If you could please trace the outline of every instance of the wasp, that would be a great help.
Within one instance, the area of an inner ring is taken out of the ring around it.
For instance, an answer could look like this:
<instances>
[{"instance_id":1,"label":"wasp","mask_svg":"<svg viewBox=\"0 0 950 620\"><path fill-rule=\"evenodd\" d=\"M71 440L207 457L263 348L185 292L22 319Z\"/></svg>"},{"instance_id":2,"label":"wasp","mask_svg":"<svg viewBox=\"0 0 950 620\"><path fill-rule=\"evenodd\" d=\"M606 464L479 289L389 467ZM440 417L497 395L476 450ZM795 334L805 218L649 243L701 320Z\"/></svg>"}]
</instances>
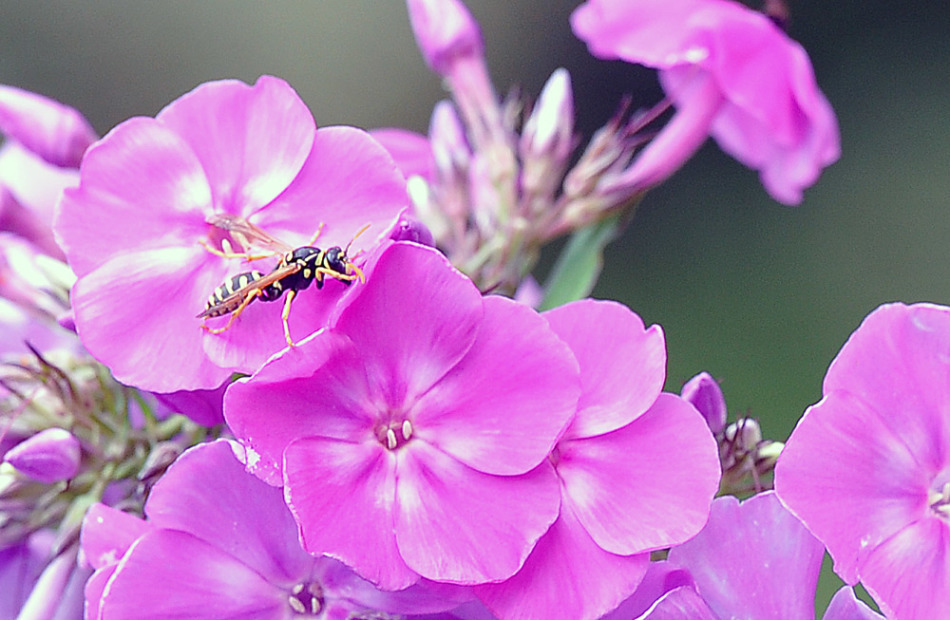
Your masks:
<instances>
[{"instance_id":1,"label":"wasp","mask_svg":"<svg viewBox=\"0 0 950 620\"><path fill-rule=\"evenodd\" d=\"M289 346L295 346L289 331L288 321L291 305L298 292L307 289L312 284L321 289L327 276L348 285L357 279L365 281L363 273L352 261L348 255L351 244L369 225L357 232L346 248L336 246L323 250L313 246L322 229L322 225L307 245L295 248L273 237L257 226L231 215L222 214L213 216L210 223L226 231L244 247L255 245L273 250L263 254L233 253L229 243L223 243L224 252L204 244L208 251L227 258L244 258L247 262L281 254L279 261L270 273L253 270L234 275L222 284L209 296L205 310L195 317L205 319L231 314L227 324L219 328L211 328L202 323L203 328L214 334L225 332L255 298L268 302L277 300L287 293L281 317L285 338Z\"/></svg>"}]
</instances>

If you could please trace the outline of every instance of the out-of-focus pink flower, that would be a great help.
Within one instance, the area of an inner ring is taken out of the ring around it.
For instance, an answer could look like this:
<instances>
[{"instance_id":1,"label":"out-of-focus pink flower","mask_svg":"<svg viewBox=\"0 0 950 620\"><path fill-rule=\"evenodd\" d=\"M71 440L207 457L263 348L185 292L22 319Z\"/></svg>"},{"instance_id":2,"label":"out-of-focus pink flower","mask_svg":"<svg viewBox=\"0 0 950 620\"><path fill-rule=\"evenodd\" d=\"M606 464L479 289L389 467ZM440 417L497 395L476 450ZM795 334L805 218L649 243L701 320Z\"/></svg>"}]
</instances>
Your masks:
<instances>
[{"instance_id":1,"label":"out-of-focus pink flower","mask_svg":"<svg viewBox=\"0 0 950 620\"><path fill-rule=\"evenodd\" d=\"M0 230L14 233L30 241L51 256L62 258L62 253L56 244L51 228L54 207L63 188L77 185L79 163L84 152L97 136L85 118L75 109L37 94L10 86L0 85L0 132L6 139L0 151Z\"/></svg>"},{"instance_id":2,"label":"out-of-focus pink flower","mask_svg":"<svg viewBox=\"0 0 950 620\"><path fill-rule=\"evenodd\" d=\"M470 597L462 589L434 584L421 584L403 592L380 592L334 559L311 556L299 546L296 527L280 491L249 475L231 450L238 449L224 440L198 446L183 454L154 487L145 506L147 522L99 503L88 511L82 530L83 560L97 570L86 586L87 617L190 618L232 617L287 618L311 615L327 618L344 618L369 610L391 613L425 613L450 609Z\"/></svg>"},{"instance_id":3,"label":"out-of-focus pink flower","mask_svg":"<svg viewBox=\"0 0 950 620\"><path fill-rule=\"evenodd\" d=\"M574 357L537 312L502 297L482 297L474 285L431 248L403 242L390 245L371 268L361 294L352 297L327 328L270 359L257 373L230 386L225 398L225 417L235 436L248 447L251 470L273 483L283 482L285 495L299 524L305 549L341 559L364 577L386 589L403 588L423 578L467 585L500 580L513 575L557 516L560 501L556 474L547 457L576 411L580 380Z\"/></svg>"},{"instance_id":4,"label":"out-of-focus pink flower","mask_svg":"<svg viewBox=\"0 0 950 620\"><path fill-rule=\"evenodd\" d=\"M76 567L76 548L72 547L55 556L51 552L57 537L56 531L46 529L35 532L17 544L0 549L0 618L49 618L53 620L72 620L83 617L83 586L90 573L89 569Z\"/></svg>"},{"instance_id":5,"label":"out-of-focus pink flower","mask_svg":"<svg viewBox=\"0 0 950 620\"><path fill-rule=\"evenodd\" d=\"M38 94L7 85L0 85L0 133L17 142L52 165L67 168L77 168L85 150L97 139L96 133L82 114L75 109Z\"/></svg>"},{"instance_id":6,"label":"out-of-focus pink flower","mask_svg":"<svg viewBox=\"0 0 950 620\"><path fill-rule=\"evenodd\" d=\"M768 17L732 0L589 0L572 14L572 27L594 55L606 59L619 59L659 69L661 84L678 111L672 120L636 158L631 166L614 181L614 191L629 192L646 189L664 180L684 163L711 134L731 156L759 172L765 189L777 200L786 204L800 204L803 190L815 182L823 169L840 156L840 140L836 118L828 101L817 87L809 58L801 46L787 37Z\"/></svg>"},{"instance_id":7,"label":"out-of-focus pink flower","mask_svg":"<svg viewBox=\"0 0 950 620\"><path fill-rule=\"evenodd\" d=\"M561 508L559 518L542 538L520 572L503 583L475 587L479 598L501 618L532 617L599 618L633 593L648 567L649 552L684 542L704 526L720 478L716 443L699 413L685 401L671 394L660 394L666 374L666 354L663 333L657 325L647 329L637 315L618 303L584 300L562 306L543 314L556 334L568 344L579 363L582 385L577 414L550 456L561 482Z\"/></svg>"},{"instance_id":8,"label":"out-of-focus pink flower","mask_svg":"<svg viewBox=\"0 0 950 620\"><path fill-rule=\"evenodd\" d=\"M848 585L861 581L888 617L917 619L950 617L950 391L950 308L929 304L906 305L897 303L884 305L872 312L851 336L829 368L823 384L823 399L807 410L790 437L776 467L775 488L783 503L827 546L836 571Z\"/></svg>"},{"instance_id":9,"label":"out-of-focus pink flower","mask_svg":"<svg viewBox=\"0 0 950 620\"><path fill-rule=\"evenodd\" d=\"M603 620L723 620L733 618L814 618L815 593L824 548L793 515L784 508L773 492L769 491L739 503L735 497L725 496L714 500L707 525L696 537L670 550L669 560L652 564L638 591ZM840 591L824 616L824 620L871 619L881 618L855 598L850 588L845 587Z\"/></svg>"},{"instance_id":10,"label":"out-of-focus pink flower","mask_svg":"<svg viewBox=\"0 0 950 620\"><path fill-rule=\"evenodd\" d=\"M251 263L214 254L207 249L260 252L262 248L239 229L249 223L294 247L303 246L322 225L319 247L345 246L363 226L371 226L350 248L351 257L381 238L407 203L405 181L386 151L363 131L351 127L316 128L311 112L287 83L265 75L253 86L231 80L207 83L174 101L154 118L133 118L121 124L89 149L82 163L80 187L65 191L54 229L79 279L72 292L76 326L84 345L124 383L160 392L217 387L235 371L250 372L286 344L280 316L283 303L251 303L228 331L216 334L202 328L202 319L195 319L216 287L241 272L272 270L278 257ZM294 302L289 325L295 341L319 328L347 286L329 277L324 288L303 291ZM230 316L208 319L209 327L224 327Z\"/></svg>"},{"instance_id":11,"label":"out-of-focus pink flower","mask_svg":"<svg viewBox=\"0 0 950 620\"><path fill-rule=\"evenodd\" d=\"M412 25L420 49L426 62L433 71L442 75L449 73L453 64L460 58L483 55L483 43L480 29L468 10L460 0L406 0Z\"/></svg>"},{"instance_id":12,"label":"out-of-focus pink flower","mask_svg":"<svg viewBox=\"0 0 950 620\"><path fill-rule=\"evenodd\" d=\"M71 479L78 470L81 454L80 442L68 431L61 428L48 428L18 444L6 453L3 460L25 475L44 483L51 483Z\"/></svg>"}]
</instances>

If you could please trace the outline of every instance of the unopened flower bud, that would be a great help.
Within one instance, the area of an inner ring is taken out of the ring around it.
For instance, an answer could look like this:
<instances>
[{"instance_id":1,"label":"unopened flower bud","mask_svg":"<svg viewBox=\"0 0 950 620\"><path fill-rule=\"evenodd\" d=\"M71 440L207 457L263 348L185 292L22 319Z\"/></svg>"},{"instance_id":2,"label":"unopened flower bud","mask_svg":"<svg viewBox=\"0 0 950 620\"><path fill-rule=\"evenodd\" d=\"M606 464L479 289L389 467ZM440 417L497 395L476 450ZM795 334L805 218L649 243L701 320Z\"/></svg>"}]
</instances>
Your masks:
<instances>
[{"instance_id":1,"label":"unopened flower bud","mask_svg":"<svg viewBox=\"0 0 950 620\"><path fill-rule=\"evenodd\" d=\"M785 444L778 441L766 441L758 448L756 456L757 466L761 472L768 471L774 468L778 458L781 454Z\"/></svg>"},{"instance_id":2,"label":"unopened flower bud","mask_svg":"<svg viewBox=\"0 0 950 620\"><path fill-rule=\"evenodd\" d=\"M438 176L443 182L451 179L467 168L471 155L471 149L466 138L465 131L453 105L448 101L440 101L435 105L430 122L429 133L432 151Z\"/></svg>"},{"instance_id":3,"label":"unopened flower bud","mask_svg":"<svg viewBox=\"0 0 950 620\"><path fill-rule=\"evenodd\" d=\"M574 109L570 75L566 69L558 68L548 79L531 114L525 124L522 136L522 153L537 156L548 156L558 161L564 161L569 156L573 146Z\"/></svg>"},{"instance_id":4,"label":"unopened flower bud","mask_svg":"<svg viewBox=\"0 0 950 620\"><path fill-rule=\"evenodd\" d=\"M78 440L68 431L58 428L51 428L42 431L25 440L7 452L4 460L25 475L44 483L52 483L70 479L77 473L81 455L81 449Z\"/></svg>"},{"instance_id":5,"label":"unopened flower bud","mask_svg":"<svg viewBox=\"0 0 950 620\"><path fill-rule=\"evenodd\" d=\"M759 442L761 442L763 438L760 426L756 420L752 418L741 418L725 428L725 439L734 446L733 451L748 452L754 450Z\"/></svg>"},{"instance_id":6,"label":"unopened flower bud","mask_svg":"<svg viewBox=\"0 0 950 620\"><path fill-rule=\"evenodd\" d=\"M478 25L464 4L458 0L406 0L411 23L418 45L427 64L435 72L444 76L449 72L454 62L459 58L483 55L483 39Z\"/></svg>"},{"instance_id":7,"label":"unopened flower bud","mask_svg":"<svg viewBox=\"0 0 950 620\"><path fill-rule=\"evenodd\" d=\"M703 416L712 432L718 435L723 429L727 419L727 409L723 394L717 381L706 372L701 372L687 382L681 390L681 396L695 407Z\"/></svg>"}]
</instances>

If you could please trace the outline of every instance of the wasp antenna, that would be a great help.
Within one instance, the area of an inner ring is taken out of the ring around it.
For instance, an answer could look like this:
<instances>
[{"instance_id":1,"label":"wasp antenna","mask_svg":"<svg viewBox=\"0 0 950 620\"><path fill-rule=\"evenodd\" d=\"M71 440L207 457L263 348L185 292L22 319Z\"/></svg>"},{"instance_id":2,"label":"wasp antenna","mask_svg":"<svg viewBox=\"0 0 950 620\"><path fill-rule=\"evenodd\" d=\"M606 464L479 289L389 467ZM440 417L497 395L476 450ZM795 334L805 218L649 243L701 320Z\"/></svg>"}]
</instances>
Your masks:
<instances>
[{"instance_id":1,"label":"wasp antenna","mask_svg":"<svg viewBox=\"0 0 950 620\"><path fill-rule=\"evenodd\" d=\"M344 255L348 256L349 249L354 241L369 228L370 228L371 224L366 224L358 231L347 245L344 251Z\"/></svg>"}]
</instances>

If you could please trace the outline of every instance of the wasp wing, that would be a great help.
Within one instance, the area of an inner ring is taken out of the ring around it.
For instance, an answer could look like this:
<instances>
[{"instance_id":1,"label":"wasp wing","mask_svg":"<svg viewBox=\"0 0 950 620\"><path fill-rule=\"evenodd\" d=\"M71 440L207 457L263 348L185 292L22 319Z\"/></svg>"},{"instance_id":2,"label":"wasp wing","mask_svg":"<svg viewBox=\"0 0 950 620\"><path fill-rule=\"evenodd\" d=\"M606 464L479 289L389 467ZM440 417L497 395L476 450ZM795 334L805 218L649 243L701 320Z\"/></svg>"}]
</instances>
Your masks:
<instances>
[{"instance_id":1,"label":"wasp wing","mask_svg":"<svg viewBox=\"0 0 950 620\"><path fill-rule=\"evenodd\" d=\"M228 232L244 247L255 246L283 254L293 250L292 246L278 239L240 216L224 213L216 213L207 217L206 222Z\"/></svg>"},{"instance_id":2,"label":"wasp wing","mask_svg":"<svg viewBox=\"0 0 950 620\"><path fill-rule=\"evenodd\" d=\"M267 274L235 290L229 295L203 311L195 318L204 318L229 314L238 308L250 294L257 290L260 290L297 272L302 268L298 262L279 266Z\"/></svg>"}]
</instances>

